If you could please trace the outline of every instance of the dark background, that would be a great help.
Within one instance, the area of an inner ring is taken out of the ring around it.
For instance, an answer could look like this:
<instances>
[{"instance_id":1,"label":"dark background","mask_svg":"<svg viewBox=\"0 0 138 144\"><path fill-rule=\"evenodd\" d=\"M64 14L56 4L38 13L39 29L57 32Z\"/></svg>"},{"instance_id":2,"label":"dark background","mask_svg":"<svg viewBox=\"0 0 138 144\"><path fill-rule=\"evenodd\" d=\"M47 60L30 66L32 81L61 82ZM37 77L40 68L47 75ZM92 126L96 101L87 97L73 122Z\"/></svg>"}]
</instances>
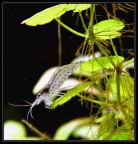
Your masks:
<instances>
[{"instance_id":1,"label":"dark background","mask_svg":"<svg viewBox=\"0 0 138 144\"><path fill-rule=\"evenodd\" d=\"M8 104L9 102L15 104L26 104L21 98L22 98L32 103L35 99L35 96L31 93L34 86L40 77L43 72L49 68L58 65L58 53L57 22L53 21L45 25L33 27L25 25L26 24L21 25L22 21L30 17L36 13L41 11L49 7L53 6L58 4L50 3L3 3L3 95L4 121L11 119L21 121L21 119L26 119L27 113L30 107L15 107ZM53 135L56 129L62 124L74 118L85 116L89 116L89 111L86 107L81 105L78 98L74 98L66 104L51 111L45 108L43 103L33 108L33 113L34 119L29 118L29 122L31 123L41 131L43 132L47 132L51 135ZM73 34L62 27L61 26L62 34L62 52L63 50L62 59L62 65L67 64L75 57L75 53L77 49L83 41L84 39ZM82 26L80 20L79 20L77 25L75 25L78 14L74 14L70 11L65 14L60 19L66 24L75 30L83 33L84 31ZM118 12L118 17L123 20L127 23L134 23L134 11L129 11L129 13L122 12ZM133 38L123 38L123 45L124 49L133 49L134 45ZM107 19L105 13L102 8L98 7L96 10L98 16L99 14L98 21L102 20ZM85 21L88 21L87 17ZM85 12L82 13L85 14Z\"/></svg>"}]
</instances>

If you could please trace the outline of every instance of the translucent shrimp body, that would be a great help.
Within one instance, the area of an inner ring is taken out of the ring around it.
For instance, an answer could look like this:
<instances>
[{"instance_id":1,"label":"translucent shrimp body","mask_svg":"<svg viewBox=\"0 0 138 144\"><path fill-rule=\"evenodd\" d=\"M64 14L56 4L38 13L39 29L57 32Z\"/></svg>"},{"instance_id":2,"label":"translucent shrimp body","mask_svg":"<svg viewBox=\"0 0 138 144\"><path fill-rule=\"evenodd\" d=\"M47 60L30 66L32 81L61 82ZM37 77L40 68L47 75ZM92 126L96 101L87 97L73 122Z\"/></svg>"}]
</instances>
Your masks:
<instances>
[{"instance_id":1,"label":"translucent shrimp body","mask_svg":"<svg viewBox=\"0 0 138 144\"><path fill-rule=\"evenodd\" d=\"M28 120L29 113L33 119L32 113L32 109L35 105L39 105L42 101L43 102L45 103L45 107L50 109L50 108L53 103L53 101L51 99L56 96L60 93L60 88L62 84L63 84L65 80L67 80L70 75L79 67L80 67L81 63L82 62L75 62L77 63L73 63L66 65L63 66L58 68L54 73L47 84L45 86L39 93L36 97L36 98L28 112L27 117Z\"/></svg>"}]
</instances>

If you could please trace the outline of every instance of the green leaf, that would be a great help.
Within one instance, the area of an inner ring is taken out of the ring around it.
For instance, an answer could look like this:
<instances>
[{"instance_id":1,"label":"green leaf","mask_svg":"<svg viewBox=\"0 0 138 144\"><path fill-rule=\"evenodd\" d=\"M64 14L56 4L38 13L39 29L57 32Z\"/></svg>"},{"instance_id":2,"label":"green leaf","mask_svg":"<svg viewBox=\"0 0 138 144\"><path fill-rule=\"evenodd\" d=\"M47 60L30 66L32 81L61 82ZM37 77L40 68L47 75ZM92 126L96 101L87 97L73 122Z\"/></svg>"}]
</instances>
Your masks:
<instances>
[{"instance_id":1,"label":"green leaf","mask_svg":"<svg viewBox=\"0 0 138 144\"><path fill-rule=\"evenodd\" d=\"M88 61L82 63L80 68L77 69L77 70L73 73L77 75L88 76L92 76L93 73L98 73L102 70L105 69L109 69L114 68L113 65L112 65L107 57L101 57L93 59L92 59ZM118 56L118 61L117 63L117 58L116 56L112 56L110 57L116 65L124 60L124 57Z\"/></svg>"},{"instance_id":2,"label":"green leaf","mask_svg":"<svg viewBox=\"0 0 138 144\"><path fill-rule=\"evenodd\" d=\"M77 130L75 129L80 127L80 125L88 123L87 124L91 121L90 120L89 118L78 118L73 120L72 120L60 126L55 133L54 138L53 136L53 140L67 140L69 137L73 132L73 131Z\"/></svg>"},{"instance_id":3,"label":"green leaf","mask_svg":"<svg viewBox=\"0 0 138 144\"><path fill-rule=\"evenodd\" d=\"M26 137L27 136L27 132L25 126L20 122L13 120L9 120L5 122L4 123L4 140L20 140Z\"/></svg>"},{"instance_id":4,"label":"green leaf","mask_svg":"<svg viewBox=\"0 0 138 144\"><path fill-rule=\"evenodd\" d=\"M119 131L114 132L112 136L109 138L107 139L114 140L133 140L129 138L131 137L130 136L129 132L125 131L127 130L123 130L121 131L117 132Z\"/></svg>"},{"instance_id":5,"label":"green leaf","mask_svg":"<svg viewBox=\"0 0 138 144\"><path fill-rule=\"evenodd\" d=\"M93 124L90 123L86 125L83 124L81 127L77 127L73 133L72 135L77 138L78 136L79 138L82 137L80 138L95 140L97 136L99 128L99 125L95 124L91 125Z\"/></svg>"},{"instance_id":6,"label":"green leaf","mask_svg":"<svg viewBox=\"0 0 138 144\"><path fill-rule=\"evenodd\" d=\"M121 36L120 35L122 34L119 32L118 31L122 30L125 26L123 22L118 20L112 19L109 20L104 20L98 23L93 26L93 32L97 38L104 39L104 40L112 38L111 39Z\"/></svg>"},{"instance_id":7,"label":"green leaf","mask_svg":"<svg viewBox=\"0 0 138 144\"><path fill-rule=\"evenodd\" d=\"M91 84L91 82L84 82L86 83L82 83L78 85L74 88L70 90L64 95L56 100L54 102L51 107L53 109L57 107L59 105L61 105L65 103L71 99L71 98L75 96L82 91L84 91L82 90Z\"/></svg>"},{"instance_id":8,"label":"green leaf","mask_svg":"<svg viewBox=\"0 0 138 144\"><path fill-rule=\"evenodd\" d=\"M132 98L134 95L134 82L133 78L132 78L127 74L120 74L119 77L120 88L120 92L121 102L123 102L127 100L129 101L127 101L128 105L126 106L133 107L134 105L134 103ZM117 96L117 92L116 79L116 74L115 74L109 79L109 83L110 99L112 101L116 101L118 100Z\"/></svg>"},{"instance_id":9,"label":"green leaf","mask_svg":"<svg viewBox=\"0 0 138 144\"><path fill-rule=\"evenodd\" d=\"M100 128L98 134L99 139L103 139L105 136L109 134L114 130L115 126L114 117L113 118L114 115L112 111L111 113L109 113L106 115L105 116L103 119L102 123L100 124Z\"/></svg>"},{"instance_id":10,"label":"green leaf","mask_svg":"<svg viewBox=\"0 0 138 144\"><path fill-rule=\"evenodd\" d=\"M68 10L73 10L73 12L80 12L89 8L90 8L91 4L68 4Z\"/></svg>"},{"instance_id":11,"label":"green leaf","mask_svg":"<svg viewBox=\"0 0 138 144\"><path fill-rule=\"evenodd\" d=\"M103 140L106 140L104 139L109 140L133 140L134 136L134 134L130 129L129 132L126 128L126 130L124 130L120 128L119 128L115 130L110 134L108 135L107 133L106 137L103 137Z\"/></svg>"},{"instance_id":12,"label":"green leaf","mask_svg":"<svg viewBox=\"0 0 138 144\"><path fill-rule=\"evenodd\" d=\"M60 4L55 6L54 6L46 9L42 11L37 13L31 17L21 22L23 23L20 24L24 24L24 23L30 26L31 26L43 25L50 22L56 18L57 18L61 16L66 12L71 10L75 10L73 11L76 12L82 11L89 8L90 6L90 4Z\"/></svg>"},{"instance_id":13,"label":"green leaf","mask_svg":"<svg viewBox=\"0 0 138 144\"><path fill-rule=\"evenodd\" d=\"M21 24L25 24L24 23L30 26L43 25L50 22L56 18L59 17L65 13L68 9L68 8L67 4L59 4L61 5L57 5L46 9L38 13L37 13L31 17L23 21Z\"/></svg>"}]
</instances>

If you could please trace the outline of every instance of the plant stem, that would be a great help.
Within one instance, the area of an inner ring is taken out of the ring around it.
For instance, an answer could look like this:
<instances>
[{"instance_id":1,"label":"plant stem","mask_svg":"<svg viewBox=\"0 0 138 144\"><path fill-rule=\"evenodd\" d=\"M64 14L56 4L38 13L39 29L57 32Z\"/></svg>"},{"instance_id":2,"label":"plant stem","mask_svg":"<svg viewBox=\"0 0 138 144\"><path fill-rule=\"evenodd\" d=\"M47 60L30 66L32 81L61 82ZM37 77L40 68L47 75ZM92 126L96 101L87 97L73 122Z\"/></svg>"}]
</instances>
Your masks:
<instances>
[{"instance_id":1,"label":"plant stem","mask_svg":"<svg viewBox=\"0 0 138 144\"><path fill-rule=\"evenodd\" d=\"M96 100L94 100L84 96L78 95L77 96L81 97L81 98L89 101L97 104L102 105L104 103Z\"/></svg>"},{"instance_id":2,"label":"plant stem","mask_svg":"<svg viewBox=\"0 0 138 144\"><path fill-rule=\"evenodd\" d=\"M65 28L71 32L81 37L84 37L85 39L86 35L78 32L72 29L63 23L57 18L54 19Z\"/></svg>"},{"instance_id":3,"label":"plant stem","mask_svg":"<svg viewBox=\"0 0 138 144\"><path fill-rule=\"evenodd\" d=\"M114 67L116 67L115 63L113 61L104 49L104 48L99 42L97 39L94 39L95 42L99 49L100 49L101 53L105 55Z\"/></svg>"},{"instance_id":4,"label":"plant stem","mask_svg":"<svg viewBox=\"0 0 138 144\"><path fill-rule=\"evenodd\" d=\"M83 17L80 11L79 10L79 15L81 19L83 27L84 27L85 31L87 31L87 29L85 23L83 19Z\"/></svg>"},{"instance_id":5,"label":"plant stem","mask_svg":"<svg viewBox=\"0 0 138 144\"><path fill-rule=\"evenodd\" d=\"M93 33L93 23L95 11L95 4L91 4L90 11L90 20L89 27L91 31L92 35Z\"/></svg>"},{"instance_id":6,"label":"plant stem","mask_svg":"<svg viewBox=\"0 0 138 144\"><path fill-rule=\"evenodd\" d=\"M130 59L132 60L129 60L125 63L123 63L122 68L123 68L130 64L134 62L134 58Z\"/></svg>"},{"instance_id":7,"label":"plant stem","mask_svg":"<svg viewBox=\"0 0 138 144\"><path fill-rule=\"evenodd\" d=\"M59 60L58 65L61 66L62 58L62 50L61 37L61 26L58 22L58 46ZM60 19L60 18L59 17L59 19Z\"/></svg>"},{"instance_id":8,"label":"plant stem","mask_svg":"<svg viewBox=\"0 0 138 144\"><path fill-rule=\"evenodd\" d=\"M114 44L111 38L110 37L110 41L114 52L116 57L117 57L117 63L118 61L118 55Z\"/></svg>"},{"instance_id":9,"label":"plant stem","mask_svg":"<svg viewBox=\"0 0 138 144\"><path fill-rule=\"evenodd\" d=\"M48 135L44 134L37 129L31 124L29 124L26 120L22 119L23 124L24 123L32 130L41 137L45 139L46 140L51 140L51 139Z\"/></svg>"},{"instance_id":10,"label":"plant stem","mask_svg":"<svg viewBox=\"0 0 138 144\"><path fill-rule=\"evenodd\" d=\"M116 70L116 87L117 93L118 103L121 104L120 89L120 84L119 73L117 69Z\"/></svg>"}]
</instances>

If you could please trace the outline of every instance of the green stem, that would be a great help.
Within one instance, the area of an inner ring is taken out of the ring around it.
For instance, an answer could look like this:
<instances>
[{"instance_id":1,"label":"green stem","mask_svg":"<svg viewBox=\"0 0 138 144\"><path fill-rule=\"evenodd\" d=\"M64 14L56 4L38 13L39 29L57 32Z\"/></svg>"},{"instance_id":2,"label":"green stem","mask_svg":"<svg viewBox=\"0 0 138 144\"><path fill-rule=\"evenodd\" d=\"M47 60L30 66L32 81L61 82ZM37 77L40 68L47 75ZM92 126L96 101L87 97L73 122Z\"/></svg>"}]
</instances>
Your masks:
<instances>
[{"instance_id":1,"label":"green stem","mask_svg":"<svg viewBox=\"0 0 138 144\"><path fill-rule=\"evenodd\" d=\"M58 48L59 60L58 65L61 66L62 60L62 48L61 35L61 26L58 22ZM60 19L60 18L59 17L59 19Z\"/></svg>"},{"instance_id":2,"label":"green stem","mask_svg":"<svg viewBox=\"0 0 138 144\"><path fill-rule=\"evenodd\" d=\"M89 46L90 44L92 48L92 53L94 58L94 52L93 43L94 45L93 40L93 20L94 18L93 19L94 15L95 10L94 12L95 8L95 5L93 4L91 4L90 11L90 19L88 27L86 30L86 35L85 42L87 42ZM87 40L89 37L89 41L91 44L88 43Z\"/></svg>"},{"instance_id":3,"label":"green stem","mask_svg":"<svg viewBox=\"0 0 138 144\"><path fill-rule=\"evenodd\" d=\"M85 39L86 35L78 32L72 29L63 23L57 18L54 19L66 29L75 34L81 37L84 37Z\"/></svg>"},{"instance_id":4,"label":"green stem","mask_svg":"<svg viewBox=\"0 0 138 144\"><path fill-rule=\"evenodd\" d=\"M134 62L134 58L132 58L132 59L123 64L122 67L123 68L130 64Z\"/></svg>"},{"instance_id":5,"label":"green stem","mask_svg":"<svg viewBox=\"0 0 138 144\"><path fill-rule=\"evenodd\" d=\"M100 105L103 105L103 102L97 101L84 96L78 95L77 96L81 97L81 98L89 101Z\"/></svg>"},{"instance_id":6,"label":"green stem","mask_svg":"<svg viewBox=\"0 0 138 144\"><path fill-rule=\"evenodd\" d=\"M92 35L93 33L93 23L95 11L95 4L91 4L90 11L90 19L89 28L91 29L90 32Z\"/></svg>"},{"instance_id":7,"label":"green stem","mask_svg":"<svg viewBox=\"0 0 138 144\"><path fill-rule=\"evenodd\" d=\"M83 27L84 27L85 31L87 31L87 29L85 23L83 19L83 17L80 11L79 10L79 15L81 19Z\"/></svg>"},{"instance_id":8,"label":"green stem","mask_svg":"<svg viewBox=\"0 0 138 144\"><path fill-rule=\"evenodd\" d=\"M119 60L118 59L118 55L114 44L111 38L110 37L110 41L114 52L116 57L117 57L117 63Z\"/></svg>"},{"instance_id":9,"label":"green stem","mask_svg":"<svg viewBox=\"0 0 138 144\"><path fill-rule=\"evenodd\" d=\"M95 42L99 49L100 49L101 53L105 55L114 67L116 67L115 63L113 61L104 49L102 45L99 43L97 39L94 39Z\"/></svg>"},{"instance_id":10,"label":"green stem","mask_svg":"<svg viewBox=\"0 0 138 144\"><path fill-rule=\"evenodd\" d=\"M32 130L41 137L46 140L51 140L51 138L47 135L41 132L37 129L31 124L26 121L27 120L22 119L23 124L24 123Z\"/></svg>"},{"instance_id":11,"label":"green stem","mask_svg":"<svg viewBox=\"0 0 138 144\"><path fill-rule=\"evenodd\" d=\"M116 70L116 85L117 93L118 103L121 104L120 89L120 84L119 73L117 69Z\"/></svg>"}]
</instances>

